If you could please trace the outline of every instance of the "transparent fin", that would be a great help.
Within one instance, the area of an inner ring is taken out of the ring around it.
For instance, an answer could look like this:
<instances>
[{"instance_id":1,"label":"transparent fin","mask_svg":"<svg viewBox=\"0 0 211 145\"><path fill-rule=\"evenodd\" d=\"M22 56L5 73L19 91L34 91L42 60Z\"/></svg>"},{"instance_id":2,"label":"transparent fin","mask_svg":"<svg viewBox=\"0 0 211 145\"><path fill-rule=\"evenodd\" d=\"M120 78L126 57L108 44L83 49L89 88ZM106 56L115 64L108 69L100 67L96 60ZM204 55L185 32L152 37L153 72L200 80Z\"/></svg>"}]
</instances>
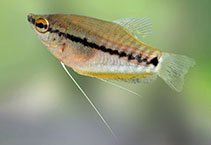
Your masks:
<instances>
[{"instance_id":1,"label":"transparent fin","mask_svg":"<svg viewBox=\"0 0 211 145\"><path fill-rule=\"evenodd\" d=\"M126 88L111 82L107 80L101 79L100 80L114 86L126 91L139 97L143 97L142 96L135 92Z\"/></svg>"},{"instance_id":2,"label":"transparent fin","mask_svg":"<svg viewBox=\"0 0 211 145\"><path fill-rule=\"evenodd\" d=\"M61 62L61 64L64 69L68 75L72 80L78 88L88 101L98 115L101 119L105 125L109 130L115 139L117 142L118 140L118 139L116 135L114 133L112 129L104 118L92 102L87 95L80 86L77 82L72 76L67 69L65 65Z\"/></svg>"},{"instance_id":3,"label":"transparent fin","mask_svg":"<svg viewBox=\"0 0 211 145\"><path fill-rule=\"evenodd\" d=\"M138 39L144 38L151 34L152 32L152 22L150 18L144 18L146 17L141 18L129 17L130 18L125 18L113 21L113 22L118 24L122 26L129 32Z\"/></svg>"},{"instance_id":4,"label":"transparent fin","mask_svg":"<svg viewBox=\"0 0 211 145\"><path fill-rule=\"evenodd\" d=\"M190 67L193 67L195 63L194 60L186 56L173 54L165 53L163 53L162 59L159 65L158 75L167 83L170 87L178 92L182 91L182 90L184 83L184 77L187 73Z\"/></svg>"}]
</instances>

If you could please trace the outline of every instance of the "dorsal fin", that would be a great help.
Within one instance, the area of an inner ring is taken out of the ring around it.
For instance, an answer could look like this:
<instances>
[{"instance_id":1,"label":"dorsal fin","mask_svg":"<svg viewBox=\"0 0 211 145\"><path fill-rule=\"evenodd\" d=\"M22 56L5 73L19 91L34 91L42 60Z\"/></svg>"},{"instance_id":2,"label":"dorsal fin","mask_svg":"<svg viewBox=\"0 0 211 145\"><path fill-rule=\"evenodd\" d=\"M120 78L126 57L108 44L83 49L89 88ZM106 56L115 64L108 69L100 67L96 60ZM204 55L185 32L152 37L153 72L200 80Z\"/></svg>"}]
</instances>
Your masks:
<instances>
[{"instance_id":1,"label":"dorsal fin","mask_svg":"<svg viewBox=\"0 0 211 145\"><path fill-rule=\"evenodd\" d=\"M124 18L117 20L113 21L113 23L116 23L122 26L129 32L138 39L144 38L148 36L148 35L152 33L152 22L150 18L142 17L144 18L139 17L135 18L137 17L127 17L129 18Z\"/></svg>"}]
</instances>

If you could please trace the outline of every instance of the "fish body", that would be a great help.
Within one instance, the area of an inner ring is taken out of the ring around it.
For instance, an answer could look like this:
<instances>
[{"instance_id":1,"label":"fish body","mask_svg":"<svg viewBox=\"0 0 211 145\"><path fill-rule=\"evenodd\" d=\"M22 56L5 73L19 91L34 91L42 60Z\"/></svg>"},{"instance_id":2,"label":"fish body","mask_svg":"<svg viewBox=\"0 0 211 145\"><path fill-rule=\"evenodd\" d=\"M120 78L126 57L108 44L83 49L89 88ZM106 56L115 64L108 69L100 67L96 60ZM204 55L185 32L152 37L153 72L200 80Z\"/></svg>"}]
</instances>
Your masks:
<instances>
[{"instance_id":1,"label":"fish body","mask_svg":"<svg viewBox=\"0 0 211 145\"><path fill-rule=\"evenodd\" d=\"M70 67L75 71L80 74L108 80L117 80L134 83L145 82L150 82L159 76L172 88L178 91L181 91L185 75L190 67L194 64L193 60L185 56L166 53L141 42L139 38L150 32L151 24L147 19L141 18L127 18L111 22L84 16L74 15L63 15L59 14L55 15L36 15L30 14L28 16L28 20L39 38L52 54L58 58L61 62Z\"/></svg>"}]
</instances>

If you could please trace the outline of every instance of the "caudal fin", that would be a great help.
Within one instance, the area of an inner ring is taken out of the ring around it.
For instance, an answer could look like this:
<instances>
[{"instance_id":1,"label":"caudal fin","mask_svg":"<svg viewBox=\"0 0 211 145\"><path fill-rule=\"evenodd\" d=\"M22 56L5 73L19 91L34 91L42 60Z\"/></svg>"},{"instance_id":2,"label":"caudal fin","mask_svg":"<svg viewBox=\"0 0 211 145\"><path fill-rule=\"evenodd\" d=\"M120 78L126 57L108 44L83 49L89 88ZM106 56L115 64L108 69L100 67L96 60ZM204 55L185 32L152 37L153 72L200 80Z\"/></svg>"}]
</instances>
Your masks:
<instances>
[{"instance_id":1,"label":"caudal fin","mask_svg":"<svg viewBox=\"0 0 211 145\"><path fill-rule=\"evenodd\" d=\"M184 77L187 72L188 72L189 68L194 66L195 63L194 60L186 56L173 54L165 53L164 52L161 61L159 65L158 75L173 89L179 92L182 91L183 86L184 82Z\"/></svg>"}]
</instances>

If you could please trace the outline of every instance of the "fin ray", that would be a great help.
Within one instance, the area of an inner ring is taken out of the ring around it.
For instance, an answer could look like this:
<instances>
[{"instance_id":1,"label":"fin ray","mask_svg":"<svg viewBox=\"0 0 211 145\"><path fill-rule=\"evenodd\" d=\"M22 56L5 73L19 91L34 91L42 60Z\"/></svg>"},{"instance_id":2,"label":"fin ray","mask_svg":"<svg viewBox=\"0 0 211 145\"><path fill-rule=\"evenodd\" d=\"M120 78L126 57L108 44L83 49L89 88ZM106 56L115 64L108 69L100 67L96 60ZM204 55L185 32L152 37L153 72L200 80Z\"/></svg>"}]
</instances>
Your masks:
<instances>
[{"instance_id":1,"label":"fin ray","mask_svg":"<svg viewBox=\"0 0 211 145\"><path fill-rule=\"evenodd\" d=\"M187 73L190 67L193 67L195 63L194 60L186 56L180 55L175 54L163 53L162 59L159 65L158 72L158 74L170 87L178 92L181 92L184 84L184 77Z\"/></svg>"},{"instance_id":2,"label":"fin ray","mask_svg":"<svg viewBox=\"0 0 211 145\"><path fill-rule=\"evenodd\" d=\"M101 79L100 80L102 81L112 85L126 91L139 97L143 97L142 96L135 92L126 88L111 82L107 80Z\"/></svg>"},{"instance_id":3,"label":"fin ray","mask_svg":"<svg viewBox=\"0 0 211 145\"><path fill-rule=\"evenodd\" d=\"M96 107L93 103L89 98L87 95L80 86L77 82L72 76L67 69L65 65L61 62L60 62L65 71L72 80L74 83L85 97L90 104L101 119L105 125L109 130L116 140L117 142L118 140L118 139L116 135L115 134L112 129L104 118Z\"/></svg>"},{"instance_id":4,"label":"fin ray","mask_svg":"<svg viewBox=\"0 0 211 145\"><path fill-rule=\"evenodd\" d=\"M129 18L124 18L117 20L113 21L113 23L116 23L122 26L129 32L138 39L141 39L146 37L152 33L152 23L151 19L145 17L141 18L131 17L127 17Z\"/></svg>"}]
</instances>

